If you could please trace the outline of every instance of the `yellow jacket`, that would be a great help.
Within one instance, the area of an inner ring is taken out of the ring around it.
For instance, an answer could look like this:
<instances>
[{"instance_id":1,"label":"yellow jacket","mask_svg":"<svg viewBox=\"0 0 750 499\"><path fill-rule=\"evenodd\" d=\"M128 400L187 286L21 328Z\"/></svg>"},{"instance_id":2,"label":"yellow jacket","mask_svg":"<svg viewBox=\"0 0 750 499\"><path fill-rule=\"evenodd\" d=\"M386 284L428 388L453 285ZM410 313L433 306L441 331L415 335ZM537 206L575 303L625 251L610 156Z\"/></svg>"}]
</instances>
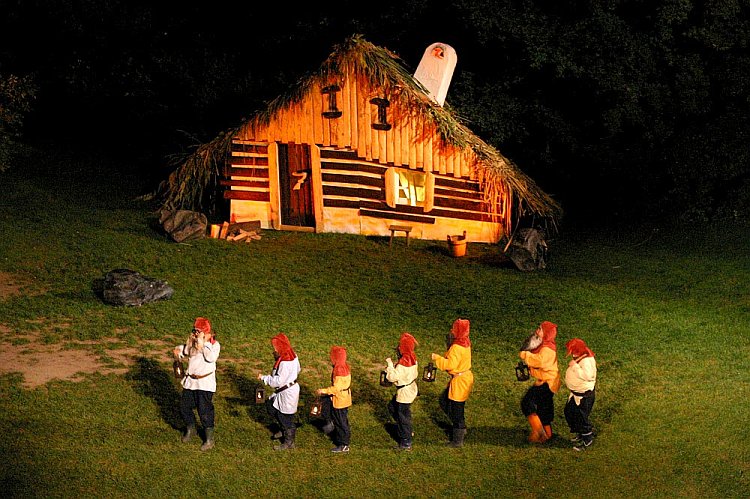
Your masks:
<instances>
[{"instance_id":1,"label":"yellow jacket","mask_svg":"<svg viewBox=\"0 0 750 499\"><path fill-rule=\"evenodd\" d=\"M451 375L449 386L448 398L453 401L462 402L467 400L474 384L474 378L471 368L471 349L454 343L446 353L444 357L437 355L434 360L435 366Z\"/></svg>"},{"instance_id":2,"label":"yellow jacket","mask_svg":"<svg viewBox=\"0 0 750 499\"><path fill-rule=\"evenodd\" d=\"M352 404L351 389L351 374L344 376L333 376L333 385L329 387L321 389L321 393L327 395L332 395L332 404L335 409L340 409L350 407Z\"/></svg>"},{"instance_id":3,"label":"yellow jacket","mask_svg":"<svg viewBox=\"0 0 750 499\"><path fill-rule=\"evenodd\" d=\"M535 379L535 385L540 386L546 382L553 393L557 393L561 384L558 367L556 351L548 347L542 347L538 354L527 351L521 351L519 354L520 358L526 362L530 369L530 373Z\"/></svg>"}]
</instances>

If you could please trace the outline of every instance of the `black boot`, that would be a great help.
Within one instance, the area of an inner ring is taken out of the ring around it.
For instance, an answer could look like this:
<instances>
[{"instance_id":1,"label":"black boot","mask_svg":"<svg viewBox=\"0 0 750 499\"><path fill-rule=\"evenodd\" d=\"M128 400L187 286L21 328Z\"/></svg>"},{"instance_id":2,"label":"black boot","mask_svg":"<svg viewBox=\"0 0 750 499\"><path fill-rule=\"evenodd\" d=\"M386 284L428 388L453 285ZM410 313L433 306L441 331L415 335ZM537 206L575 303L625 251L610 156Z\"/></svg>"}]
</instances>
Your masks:
<instances>
[{"instance_id":1,"label":"black boot","mask_svg":"<svg viewBox=\"0 0 750 499\"><path fill-rule=\"evenodd\" d=\"M195 425L192 425L187 427L186 432L182 435L181 440L184 443L188 443L192 438L194 436L197 434Z\"/></svg>"},{"instance_id":2,"label":"black boot","mask_svg":"<svg viewBox=\"0 0 750 499\"><path fill-rule=\"evenodd\" d=\"M214 437L214 427L209 427L205 429L206 435L206 440L199 450L204 451L209 450L213 448L215 444Z\"/></svg>"},{"instance_id":3,"label":"black boot","mask_svg":"<svg viewBox=\"0 0 750 499\"><path fill-rule=\"evenodd\" d=\"M283 430L283 435L284 433L283 443L277 446L274 446L274 450L285 450L294 448L294 443L296 432L296 427L291 427L293 428Z\"/></svg>"},{"instance_id":4,"label":"black boot","mask_svg":"<svg viewBox=\"0 0 750 499\"><path fill-rule=\"evenodd\" d=\"M447 446L455 448L462 447L464 442L465 435L467 430L465 429L453 429L452 438L451 442L448 443Z\"/></svg>"}]
</instances>

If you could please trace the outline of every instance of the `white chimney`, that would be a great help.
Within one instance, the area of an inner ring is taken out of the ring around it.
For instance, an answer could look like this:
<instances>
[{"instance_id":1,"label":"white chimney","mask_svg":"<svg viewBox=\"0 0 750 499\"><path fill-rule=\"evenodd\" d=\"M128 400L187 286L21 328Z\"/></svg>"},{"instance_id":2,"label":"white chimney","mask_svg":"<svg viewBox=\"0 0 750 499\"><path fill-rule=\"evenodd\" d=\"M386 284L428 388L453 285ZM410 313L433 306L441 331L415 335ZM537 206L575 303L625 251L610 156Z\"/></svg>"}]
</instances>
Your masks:
<instances>
[{"instance_id":1,"label":"white chimney","mask_svg":"<svg viewBox=\"0 0 750 499\"><path fill-rule=\"evenodd\" d=\"M429 96L442 107L444 104L448 89L457 61L457 55L455 50L450 46L444 43L433 43L427 47L418 66L414 76L428 91Z\"/></svg>"}]
</instances>

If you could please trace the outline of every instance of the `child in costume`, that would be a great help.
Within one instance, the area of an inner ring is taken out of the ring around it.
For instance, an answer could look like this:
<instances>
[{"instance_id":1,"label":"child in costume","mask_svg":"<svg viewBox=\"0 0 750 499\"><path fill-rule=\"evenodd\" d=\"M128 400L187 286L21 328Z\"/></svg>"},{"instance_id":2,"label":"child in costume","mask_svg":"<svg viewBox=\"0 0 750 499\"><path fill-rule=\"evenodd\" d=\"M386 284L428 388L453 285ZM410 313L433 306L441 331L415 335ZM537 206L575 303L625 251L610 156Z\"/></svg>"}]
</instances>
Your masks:
<instances>
[{"instance_id":1,"label":"child in costume","mask_svg":"<svg viewBox=\"0 0 750 499\"><path fill-rule=\"evenodd\" d=\"M589 348L584 341L575 337L566 343L567 355L572 357L568 364L565 376L565 383L570 392L564 411L565 417L571 432L575 450L583 450L591 445L594 439L593 427L590 421L590 416L595 400L595 388L597 373L597 365L594 354Z\"/></svg>"},{"instance_id":2,"label":"child in costume","mask_svg":"<svg viewBox=\"0 0 750 499\"><path fill-rule=\"evenodd\" d=\"M533 443L543 443L552 437L551 424L554 418L554 411L553 396L560 388L560 380L557 362L556 343L557 325L548 321L543 321L535 332L537 339L538 346L529 351L523 350L519 353L520 358L529 366L530 373L535 379L534 385L529 388L521 402L521 409L531 425L531 430L528 440Z\"/></svg>"},{"instance_id":3,"label":"child in costume","mask_svg":"<svg viewBox=\"0 0 750 499\"><path fill-rule=\"evenodd\" d=\"M280 332L271 341L274 351L275 362L271 375L258 374L258 379L275 390L266 403L269 414L276 419L281 429L274 437L282 439L281 445L274 446L274 450L285 450L294 448L296 429L294 418L298 408L300 389L297 379L301 369L299 360L291 345L287 336Z\"/></svg>"},{"instance_id":4,"label":"child in costume","mask_svg":"<svg viewBox=\"0 0 750 499\"><path fill-rule=\"evenodd\" d=\"M418 365L414 349L418 343L410 333L404 332L400 337L397 349L398 359L395 367L391 358L386 358L386 379L395 384L397 390L388 405L388 410L390 414L397 423L399 439L398 450L410 451L412 447L412 428L411 405L419 392L416 382L418 375Z\"/></svg>"},{"instance_id":5,"label":"child in costume","mask_svg":"<svg viewBox=\"0 0 750 499\"><path fill-rule=\"evenodd\" d=\"M330 359L333 365L332 374L332 386L316 390L316 395L328 395L323 400L321 414L326 421L323 430L327 435L335 431L333 440L336 445L331 451L335 453L345 453L349 451L351 432L348 417L348 408L352 405L351 386L351 370L346 361L347 354L345 348L338 346L333 346L330 352Z\"/></svg>"},{"instance_id":6,"label":"child in costume","mask_svg":"<svg viewBox=\"0 0 750 499\"><path fill-rule=\"evenodd\" d=\"M451 376L448 386L441 395L439 401L441 409L448 415L452 424L452 439L447 445L451 447L459 447L463 445L467 429L464 416L465 404L473 387L474 377L471 368L471 343L469 339L470 325L469 320L459 318L454 321L448 340L448 350L443 357L432 352L431 358L438 369L445 371Z\"/></svg>"},{"instance_id":7,"label":"child in costume","mask_svg":"<svg viewBox=\"0 0 750 499\"><path fill-rule=\"evenodd\" d=\"M219 356L221 347L216 339L209 320L202 317L195 318L192 332L186 343L175 347L173 353L176 359L182 360L184 356L188 356L188 367L181 383L183 388L180 406L180 412L187 428L185 434L181 438L183 443L189 442L196 433L196 421L193 412L196 407L202 425L205 431L205 441L201 447L202 452L215 447L214 428L215 412L212 399L217 387L216 374L216 362Z\"/></svg>"}]
</instances>

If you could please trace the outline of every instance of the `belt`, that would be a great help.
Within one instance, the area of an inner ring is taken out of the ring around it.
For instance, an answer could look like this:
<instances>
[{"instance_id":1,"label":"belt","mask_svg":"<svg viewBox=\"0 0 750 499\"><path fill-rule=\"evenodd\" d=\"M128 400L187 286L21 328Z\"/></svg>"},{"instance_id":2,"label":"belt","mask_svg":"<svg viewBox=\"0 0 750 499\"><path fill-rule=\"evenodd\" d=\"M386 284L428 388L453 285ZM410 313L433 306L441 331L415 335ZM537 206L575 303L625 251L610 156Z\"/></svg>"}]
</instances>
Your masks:
<instances>
[{"instance_id":1,"label":"belt","mask_svg":"<svg viewBox=\"0 0 750 499\"><path fill-rule=\"evenodd\" d=\"M189 377L193 379L201 379L206 377L214 373L215 372L211 372L203 375L200 375L188 374Z\"/></svg>"},{"instance_id":2,"label":"belt","mask_svg":"<svg viewBox=\"0 0 750 499\"><path fill-rule=\"evenodd\" d=\"M460 376L465 373L471 371L469 370L461 372L458 373L452 374L450 375L453 377Z\"/></svg>"},{"instance_id":3,"label":"belt","mask_svg":"<svg viewBox=\"0 0 750 499\"><path fill-rule=\"evenodd\" d=\"M396 388L399 389L406 387L412 384L417 380L415 379L411 381L411 382L404 385L396 385Z\"/></svg>"},{"instance_id":4,"label":"belt","mask_svg":"<svg viewBox=\"0 0 750 499\"><path fill-rule=\"evenodd\" d=\"M575 395L575 396L584 397L589 397L593 396L594 392L593 388L592 390L588 390L585 392L578 392L571 390L571 393Z\"/></svg>"},{"instance_id":5,"label":"belt","mask_svg":"<svg viewBox=\"0 0 750 499\"><path fill-rule=\"evenodd\" d=\"M275 389L274 393L279 393L289 388L297 383L296 379L295 381L289 383L283 386L279 387Z\"/></svg>"}]
</instances>

